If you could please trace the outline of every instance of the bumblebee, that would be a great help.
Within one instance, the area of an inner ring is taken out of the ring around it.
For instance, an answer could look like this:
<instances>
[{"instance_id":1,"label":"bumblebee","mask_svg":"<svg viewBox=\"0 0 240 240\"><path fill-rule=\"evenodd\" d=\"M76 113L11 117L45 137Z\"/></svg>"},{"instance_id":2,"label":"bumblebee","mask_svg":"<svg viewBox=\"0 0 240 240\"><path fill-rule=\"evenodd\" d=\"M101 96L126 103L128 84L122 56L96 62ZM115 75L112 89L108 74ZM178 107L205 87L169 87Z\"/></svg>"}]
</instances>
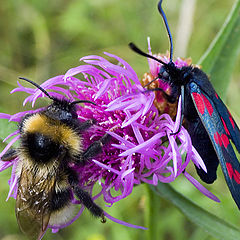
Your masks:
<instances>
[{"instance_id":1,"label":"bumblebee","mask_svg":"<svg viewBox=\"0 0 240 240\"><path fill-rule=\"evenodd\" d=\"M109 141L110 135L106 134L99 140L94 142L85 150L83 148L81 133L88 130L95 123L95 119L90 119L84 122L79 122L76 107L76 103L87 103L97 105L90 101L82 100L71 102L50 96L42 87L28 79L20 78L32 84L42 91L46 96L52 100L52 104L41 111L33 114L26 114L22 119L19 125L20 135L20 146L16 149L10 149L2 158L3 161L10 161L18 157L16 174L18 178L18 188L15 211L19 227L30 239L41 239L48 226L61 225L71 220L76 212L76 204L71 203L74 194L88 210L95 216L101 218L101 222L105 222L104 212L101 207L95 204L88 192L82 189L79 184L78 175L72 166L85 164L89 160L96 155L101 152L103 145Z\"/></svg>"}]
</instances>

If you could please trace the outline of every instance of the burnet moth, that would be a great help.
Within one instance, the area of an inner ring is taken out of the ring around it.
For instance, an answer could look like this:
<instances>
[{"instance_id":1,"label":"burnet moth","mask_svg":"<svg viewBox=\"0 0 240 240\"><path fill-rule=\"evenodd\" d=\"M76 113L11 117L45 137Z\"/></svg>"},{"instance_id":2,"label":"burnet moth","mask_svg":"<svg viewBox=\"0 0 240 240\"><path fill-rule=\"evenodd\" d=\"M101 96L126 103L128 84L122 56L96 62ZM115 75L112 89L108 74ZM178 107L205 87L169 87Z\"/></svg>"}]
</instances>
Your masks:
<instances>
[{"instance_id":1,"label":"burnet moth","mask_svg":"<svg viewBox=\"0 0 240 240\"><path fill-rule=\"evenodd\" d=\"M181 106L182 110L179 131L182 125L183 119L186 121L186 125L192 141L192 143L202 158L207 168L207 173L197 167L196 168L198 174L203 181L209 184L214 182L217 177L216 173L219 161L228 186L233 198L240 210L240 165L234 151L230 140L234 144L238 152L240 152L240 133L239 129L227 108L218 95L211 84L207 75L203 71L196 67L191 66L186 66L179 68L172 62L173 49L172 38L170 30L168 25L166 16L162 8L162 0L158 2L158 9L163 19L170 41L170 61L166 63L157 58L142 51L132 43L129 44L130 48L137 53L143 56L153 59L162 64L157 78L168 84L171 90L169 95L160 88L151 89L151 91L161 91L165 99L170 103L175 103L181 94ZM155 78L152 82L156 80Z\"/></svg>"}]
</instances>

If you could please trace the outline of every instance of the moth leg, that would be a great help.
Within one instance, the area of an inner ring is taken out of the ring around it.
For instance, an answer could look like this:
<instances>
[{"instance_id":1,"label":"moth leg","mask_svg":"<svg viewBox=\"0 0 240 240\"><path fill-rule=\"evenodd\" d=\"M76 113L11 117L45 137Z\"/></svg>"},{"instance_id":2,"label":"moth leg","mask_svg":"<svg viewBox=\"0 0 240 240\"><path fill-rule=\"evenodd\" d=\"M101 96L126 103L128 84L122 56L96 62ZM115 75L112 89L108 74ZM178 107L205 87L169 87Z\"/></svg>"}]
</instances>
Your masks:
<instances>
[{"instance_id":1,"label":"moth leg","mask_svg":"<svg viewBox=\"0 0 240 240\"><path fill-rule=\"evenodd\" d=\"M158 91L162 92L165 99L170 103L175 103L177 99L175 95L170 95L165 92L162 88L156 88L152 89L149 89L145 91L142 92L144 93L154 91Z\"/></svg>"},{"instance_id":2,"label":"moth leg","mask_svg":"<svg viewBox=\"0 0 240 240\"><path fill-rule=\"evenodd\" d=\"M17 151L15 149L11 148L1 157L2 162L3 161L10 161L17 157Z\"/></svg>"},{"instance_id":3,"label":"moth leg","mask_svg":"<svg viewBox=\"0 0 240 240\"><path fill-rule=\"evenodd\" d=\"M183 85L181 87L181 115L180 122L178 130L174 133L169 134L172 135L176 135L180 132L182 125L184 116L185 106L185 97L184 99L185 93L185 89Z\"/></svg>"},{"instance_id":4,"label":"moth leg","mask_svg":"<svg viewBox=\"0 0 240 240\"><path fill-rule=\"evenodd\" d=\"M171 135L175 135L179 133L181 129L183 121L184 115L184 109L185 105L184 107L185 99L184 100L185 93L185 89L183 85L181 87L181 115L180 122L178 130L174 133L169 134ZM145 92L154 91L160 91L162 92L165 99L170 103L175 103L177 100L177 98L175 94L170 95L165 92L162 88L153 88L155 89L150 89Z\"/></svg>"}]
</instances>

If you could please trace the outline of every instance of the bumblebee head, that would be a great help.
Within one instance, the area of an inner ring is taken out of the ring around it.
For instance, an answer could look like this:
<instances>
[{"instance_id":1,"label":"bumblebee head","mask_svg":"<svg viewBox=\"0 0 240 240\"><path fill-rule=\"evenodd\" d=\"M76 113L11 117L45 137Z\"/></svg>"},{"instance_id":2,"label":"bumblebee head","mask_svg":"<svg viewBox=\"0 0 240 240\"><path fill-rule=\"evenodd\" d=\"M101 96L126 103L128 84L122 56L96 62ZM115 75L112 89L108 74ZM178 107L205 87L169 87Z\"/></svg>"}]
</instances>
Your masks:
<instances>
[{"instance_id":1,"label":"bumblebee head","mask_svg":"<svg viewBox=\"0 0 240 240\"><path fill-rule=\"evenodd\" d=\"M40 90L49 98L53 101L52 104L47 107L45 111L44 110L45 115L54 120L58 120L65 123L70 122L74 119L77 119L78 117L76 110L76 106L75 105L79 103L90 103L96 105L94 102L86 100L79 100L71 102L69 100L63 99L59 99L49 95L49 93L36 83L28 79L20 77L20 79L24 80L30 83L35 86Z\"/></svg>"},{"instance_id":2,"label":"bumblebee head","mask_svg":"<svg viewBox=\"0 0 240 240\"><path fill-rule=\"evenodd\" d=\"M52 104L48 106L44 112L46 115L52 119L57 120L64 122L68 122L74 119L77 119L76 107L72 104L66 100L62 99L53 99L53 100Z\"/></svg>"}]
</instances>

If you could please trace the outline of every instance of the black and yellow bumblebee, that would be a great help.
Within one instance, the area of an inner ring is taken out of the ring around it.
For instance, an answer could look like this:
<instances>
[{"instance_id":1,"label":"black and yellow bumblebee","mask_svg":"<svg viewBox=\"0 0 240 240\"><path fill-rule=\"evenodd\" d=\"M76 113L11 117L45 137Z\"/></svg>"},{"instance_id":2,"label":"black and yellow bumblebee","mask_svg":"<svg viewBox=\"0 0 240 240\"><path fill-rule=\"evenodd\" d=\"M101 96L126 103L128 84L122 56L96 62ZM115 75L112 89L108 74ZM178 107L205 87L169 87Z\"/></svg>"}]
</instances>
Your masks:
<instances>
[{"instance_id":1,"label":"black and yellow bumblebee","mask_svg":"<svg viewBox=\"0 0 240 240\"><path fill-rule=\"evenodd\" d=\"M52 104L48 106L40 112L25 115L19 123L20 139L20 146L15 149L10 149L0 160L9 161L18 158L16 174L18 178L18 189L16 203L16 215L19 226L23 233L27 235L30 239L41 239L46 230L48 225L52 226L61 225L71 220L76 213L76 204L71 203L74 194L81 202L94 216L101 218L101 222L105 222L105 217L102 208L95 204L89 193L80 187L78 175L72 165L84 164L99 153L101 152L103 145L109 142L110 135L106 134L97 141L93 142L85 151L83 148L81 133L88 130L95 123L95 119L90 119L84 122L79 122L75 104L82 103L96 104L87 100L81 100L70 102L64 99L58 99L51 96L42 87L28 79L21 78L37 87L48 97L52 100Z\"/></svg>"}]
</instances>

